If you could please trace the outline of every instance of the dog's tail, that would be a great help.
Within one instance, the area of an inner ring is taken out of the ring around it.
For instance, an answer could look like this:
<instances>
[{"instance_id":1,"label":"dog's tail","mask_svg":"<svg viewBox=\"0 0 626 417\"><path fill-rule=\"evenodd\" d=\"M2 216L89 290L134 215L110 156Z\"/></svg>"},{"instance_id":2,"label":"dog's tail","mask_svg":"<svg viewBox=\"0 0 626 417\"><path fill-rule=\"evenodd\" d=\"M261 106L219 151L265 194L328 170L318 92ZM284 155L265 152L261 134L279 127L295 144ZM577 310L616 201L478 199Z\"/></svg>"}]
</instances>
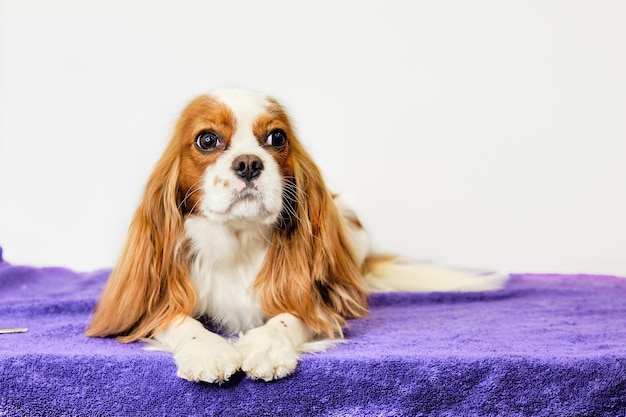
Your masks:
<instances>
[{"instance_id":1,"label":"dog's tail","mask_svg":"<svg viewBox=\"0 0 626 417\"><path fill-rule=\"evenodd\" d=\"M364 276L371 292L393 292L397 291L416 292L443 292L460 291L465 292L495 290L501 288L508 279L508 274L501 272L495 272L475 271L451 268L425 263L417 263L393 256L368 255L364 263Z\"/></svg>"},{"instance_id":2,"label":"dog's tail","mask_svg":"<svg viewBox=\"0 0 626 417\"><path fill-rule=\"evenodd\" d=\"M391 292L395 291L416 292L485 291L501 288L508 279L508 274L500 272L489 272L450 268L427 263L419 263L408 261L400 257L371 254L368 235L345 197L335 194L334 199L338 209L345 221L346 228L357 263L362 266L362 271L370 291L377 292Z\"/></svg>"}]
</instances>

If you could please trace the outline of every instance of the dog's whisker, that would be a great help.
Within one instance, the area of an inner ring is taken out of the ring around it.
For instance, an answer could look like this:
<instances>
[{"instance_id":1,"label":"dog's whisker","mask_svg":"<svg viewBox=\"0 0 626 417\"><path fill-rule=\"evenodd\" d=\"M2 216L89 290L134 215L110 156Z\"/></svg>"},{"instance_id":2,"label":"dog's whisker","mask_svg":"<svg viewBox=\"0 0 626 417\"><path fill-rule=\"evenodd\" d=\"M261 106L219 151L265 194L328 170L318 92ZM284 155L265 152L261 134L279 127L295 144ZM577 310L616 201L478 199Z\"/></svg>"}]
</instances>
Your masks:
<instances>
[{"instance_id":1,"label":"dog's whisker","mask_svg":"<svg viewBox=\"0 0 626 417\"><path fill-rule=\"evenodd\" d=\"M193 195L195 193L201 190L201 184L203 180L202 181L202 178L192 184L192 185L187 191L178 206L178 209L181 209L187 203L187 199Z\"/></svg>"},{"instance_id":2,"label":"dog's whisker","mask_svg":"<svg viewBox=\"0 0 626 417\"><path fill-rule=\"evenodd\" d=\"M197 205L200 203L200 200L197 200L192 207L190 211L192 213L194 213Z\"/></svg>"}]
</instances>

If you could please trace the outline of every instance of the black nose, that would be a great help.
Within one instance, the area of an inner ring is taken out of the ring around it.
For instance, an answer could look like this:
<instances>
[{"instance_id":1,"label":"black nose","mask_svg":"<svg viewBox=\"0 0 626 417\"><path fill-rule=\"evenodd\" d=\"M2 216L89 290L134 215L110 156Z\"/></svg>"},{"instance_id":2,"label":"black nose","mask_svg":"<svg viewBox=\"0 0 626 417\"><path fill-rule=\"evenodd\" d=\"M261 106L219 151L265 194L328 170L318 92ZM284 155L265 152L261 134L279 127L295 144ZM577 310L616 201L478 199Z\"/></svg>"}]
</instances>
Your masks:
<instances>
[{"instance_id":1,"label":"black nose","mask_svg":"<svg viewBox=\"0 0 626 417\"><path fill-rule=\"evenodd\" d=\"M234 160L232 164L232 168L237 175L243 179L250 181L254 180L260 175L264 168L263 164L260 158L254 155L245 154L238 157Z\"/></svg>"}]
</instances>

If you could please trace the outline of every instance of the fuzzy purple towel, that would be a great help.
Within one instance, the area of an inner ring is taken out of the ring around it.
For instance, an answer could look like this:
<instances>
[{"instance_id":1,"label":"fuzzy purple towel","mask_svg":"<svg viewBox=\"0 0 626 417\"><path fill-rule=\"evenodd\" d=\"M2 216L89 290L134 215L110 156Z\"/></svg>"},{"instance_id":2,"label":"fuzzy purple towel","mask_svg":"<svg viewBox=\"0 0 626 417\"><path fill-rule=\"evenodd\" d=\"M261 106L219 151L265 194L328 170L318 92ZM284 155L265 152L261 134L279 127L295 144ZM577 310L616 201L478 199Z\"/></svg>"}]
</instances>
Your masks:
<instances>
[{"instance_id":1,"label":"fuzzy purple towel","mask_svg":"<svg viewBox=\"0 0 626 417\"><path fill-rule=\"evenodd\" d=\"M12 266L0 259L0 328L27 327L28 333L0 334L0 416L180 416L211 415L238 416L424 416L626 416L626 279L602 276L515 275L503 290L481 293L380 294L372 296L370 317L350 322L349 342L327 352L305 356L293 376L271 383L251 381L240 375L224 385L195 384L176 378L173 360L165 353L144 351L140 343L123 345L111 339L87 339L82 333L109 272L78 273L65 269Z\"/></svg>"}]
</instances>

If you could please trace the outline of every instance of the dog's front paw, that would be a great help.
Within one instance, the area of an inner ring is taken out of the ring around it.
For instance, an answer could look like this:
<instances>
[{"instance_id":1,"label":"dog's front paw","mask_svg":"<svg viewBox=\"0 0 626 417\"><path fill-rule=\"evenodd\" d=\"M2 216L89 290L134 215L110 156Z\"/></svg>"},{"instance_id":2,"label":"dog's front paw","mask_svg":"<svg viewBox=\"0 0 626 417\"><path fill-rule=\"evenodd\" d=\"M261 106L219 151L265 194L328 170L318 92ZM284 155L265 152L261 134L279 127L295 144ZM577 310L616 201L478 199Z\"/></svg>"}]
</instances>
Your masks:
<instances>
[{"instance_id":1,"label":"dog's front paw","mask_svg":"<svg viewBox=\"0 0 626 417\"><path fill-rule=\"evenodd\" d=\"M237 346L243 357L243 362L241 368L248 376L249 378L269 381L282 378L293 373L297 365L299 355L292 343L285 335L268 326L263 326L250 331L239 339Z\"/></svg>"},{"instance_id":2,"label":"dog's front paw","mask_svg":"<svg viewBox=\"0 0 626 417\"><path fill-rule=\"evenodd\" d=\"M219 336L214 334L207 334L189 340L178 348L173 356L178 368L177 375L181 378L191 381L197 382L202 381L212 383L220 383L226 381L241 368L242 357L240 353L233 344Z\"/></svg>"}]
</instances>

